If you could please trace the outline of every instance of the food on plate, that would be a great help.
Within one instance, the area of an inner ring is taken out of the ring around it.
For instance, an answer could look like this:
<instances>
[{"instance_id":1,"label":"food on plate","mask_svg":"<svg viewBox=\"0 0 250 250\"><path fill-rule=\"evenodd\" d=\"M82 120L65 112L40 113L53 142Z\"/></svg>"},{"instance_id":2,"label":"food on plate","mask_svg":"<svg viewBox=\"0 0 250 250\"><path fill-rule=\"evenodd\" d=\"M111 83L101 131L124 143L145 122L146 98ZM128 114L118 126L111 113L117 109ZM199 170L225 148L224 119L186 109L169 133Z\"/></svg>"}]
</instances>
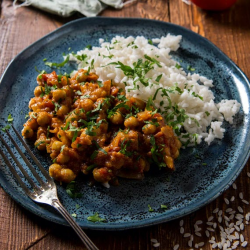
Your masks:
<instances>
[{"instance_id":1,"label":"food on plate","mask_svg":"<svg viewBox=\"0 0 250 250\"><path fill-rule=\"evenodd\" d=\"M158 111L163 117L168 125L172 127L184 147L199 144L204 140L209 146L216 139L222 139L225 131L223 124L224 120L232 124L234 115L240 110L240 104L235 100L220 100L216 102L216 98L212 91L212 89L217 87L213 85L213 81L197 73L193 65L188 64L184 61L180 60L174 60L171 52L177 51L180 46L182 37L181 35L175 36L168 34L160 38L148 39L142 36L134 37L125 37L117 36L113 38L108 42L103 39L99 40L100 46L90 48L89 46L82 50L76 53L72 53L64 58L77 62L79 69L82 68L88 69L92 64L93 70L99 77L103 81L110 80L118 86L125 89L127 95L147 101L151 99Z\"/></svg>"},{"instance_id":2,"label":"food on plate","mask_svg":"<svg viewBox=\"0 0 250 250\"><path fill-rule=\"evenodd\" d=\"M149 40L144 37L125 37L116 36L109 42L100 39L100 47L87 46L84 50L66 55L62 63L52 63L46 61L45 65L52 67L61 67L68 63L75 61L78 65L78 70L71 73L70 78L66 75L57 75L55 71L49 74L42 72L37 79L38 85L34 91L35 97L30 100L29 107L32 111L29 115L29 119L24 125L22 135L26 138L36 138L35 146L40 150L47 150L53 160L53 164L49 168L50 175L57 180L64 182L72 182L80 172L92 175L96 182L118 184L117 176L129 178L141 179L152 163L161 168L174 169L174 160L178 157L180 148L200 144L203 140L209 145L217 138L222 140L225 130L222 126L224 120L233 124L233 118L240 108L240 104L235 100L221 100L218 104L214 101L215 97L211 89L214 85L212 80L195 73L196 69L191 65L186 65L181 61L175 61L169 52L178 50L181 40L181 36L173 36L169 34L165 37Z\"/></svg>"},{"instance_id":3,"label":"food on plate","mask_svg":"<svg viewBox=\"0 0 250 250\"><path fill-rule=\"evenodd\" d=\"M145 102L136 98L126 96L124 89L114 86L110 80L99 81L97 75L86 70L80 69L70 78L56 74L54 70L51 74L40 74L37 78L38 85L34 91L35 97L30 100L29 107L32 111L28 120L24 125L22 133L23 138L35 138L35 147L39 150L46 150L54 162L49 168L50 175L56 180L68 183L74 180L79 173L92 174L96 182L118 184L117 176L142 180L144 172L149 170L151 162L161 168L163 167L174 170L174 159L178 157L181 144L170 126L166 125L163 118L157 111L150 102Z\"/></svg>"}]
</instances>

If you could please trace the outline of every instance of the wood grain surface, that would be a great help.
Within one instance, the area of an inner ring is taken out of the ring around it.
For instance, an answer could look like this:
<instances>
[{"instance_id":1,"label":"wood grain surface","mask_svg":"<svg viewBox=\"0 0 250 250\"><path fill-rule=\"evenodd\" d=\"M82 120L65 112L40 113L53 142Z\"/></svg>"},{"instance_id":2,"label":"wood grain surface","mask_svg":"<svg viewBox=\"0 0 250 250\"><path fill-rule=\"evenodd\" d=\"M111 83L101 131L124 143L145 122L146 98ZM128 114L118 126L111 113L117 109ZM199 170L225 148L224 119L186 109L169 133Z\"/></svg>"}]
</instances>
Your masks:
<instances>
[{"instance_id":1,"label":"wood grain surface","mask_svg":"<svg viewBox=\"0 0 250 250\"><path fill-rule=\"evenodd\" d=\"M119 11L109 8L102 12L100 16L125 17L137 17L155 19L174 23L185 27L207 38L217 46L242 69L245 74L250 78L250 0L239 0L231 9L220 12L211 12L203 11L194 6L187 5L180 0L139 0L134 3L129 4ZM49 249L72 250L85 249L76 235L70 228L59 226L44 220L28 212L18 205L0 188L0 250L29 249ZM14 10L11 0L0 0L0 75L2 74L10 61L23 49L40 38L64 24L81 16L77 14L67 19L48 14L31 7L25 7ZM132 249L136 250L159 249L173 249L174 244L179 244L181 249L191 249L188 245L189 238L184 238L180 231L179 220L177 220L155 226L141 229L118 232L86 231L100 249L110 250L117 249ZM245 200L250 201L249 183L250 179L247 175L249 171L249 160L244 169L236 181L237 191L231 187L213 202L198 211L183 218L185 231L194 234L193 224L198 220L206 221L217 206L225 212L227 207L223 198L236 197L235 201L230 203L230 207L237 210L238 205L242 207L245 212L250 212L250 205L244 204L237 196L242 191ZM194 236L194 243L205 242L204 246L196 249L208 250L213 248L204 234L205 222L201 225L203 237ZM242 233L247 241L249 240L250 232L250 225L246 225ZM160 244L159 248L154 248L151 239L155 238ZM219 231L212 233L216 240L220 239ZM250 249L250 240L249 245L246 249ZM236 249L243 249L241 246Z\"/></svg>"}]
</instances>

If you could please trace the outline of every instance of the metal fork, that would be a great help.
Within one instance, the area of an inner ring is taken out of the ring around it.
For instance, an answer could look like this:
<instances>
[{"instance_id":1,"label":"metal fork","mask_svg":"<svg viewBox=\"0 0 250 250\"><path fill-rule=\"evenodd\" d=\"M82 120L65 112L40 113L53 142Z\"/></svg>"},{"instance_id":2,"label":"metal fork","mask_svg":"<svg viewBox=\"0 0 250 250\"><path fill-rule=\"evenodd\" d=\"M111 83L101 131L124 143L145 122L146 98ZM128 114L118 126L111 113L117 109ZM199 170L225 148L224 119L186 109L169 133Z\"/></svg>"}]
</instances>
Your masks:
<instances>
[{"instance_id":1,"label":"metal fork","mask_svg":"<svg viewBox=\"0 0 250 250\"><path fill-rule=\"evenodd\" d=\"M47 181L45 182L43 181L22 151L8 131L6 130L8 136L15 147L31 171L33 175L36 179L39 182L40 186L36 185L22 166L11 150L10 148L1 135L0 134L0 139L7 150L16 163L19 168L33 189L33 191L30 190L22 180L2 150L0 148L0 153L12 173L20 185L28 196L35 202L47 204L55 208L66 220L75 231L87 248L89 250L98 250L98 249L81 228L62 205L59 200L57 194L57 189L55 184L53 180L35 156L31 151L21 136L13 126L12 127L14 131L29 154L39 168L41 172Z\"/></svg>"}]
</instances>

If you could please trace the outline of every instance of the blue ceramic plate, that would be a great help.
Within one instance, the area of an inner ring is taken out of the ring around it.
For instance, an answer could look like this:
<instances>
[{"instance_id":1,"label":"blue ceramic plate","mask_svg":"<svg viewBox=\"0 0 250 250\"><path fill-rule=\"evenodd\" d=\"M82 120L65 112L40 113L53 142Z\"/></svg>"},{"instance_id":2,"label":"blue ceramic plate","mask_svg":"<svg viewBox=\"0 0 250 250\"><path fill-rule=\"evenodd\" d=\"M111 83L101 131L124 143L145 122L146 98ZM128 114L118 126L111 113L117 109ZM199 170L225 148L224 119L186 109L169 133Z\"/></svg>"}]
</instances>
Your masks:
<instances>
[{"instance_id":1,"label":"blue ceramic plate","mask_svg":"<svg viewBox=\"0 0 250 250\"><path fill-rule=\"evenodd\" d=\"M233 124L224 123L224 127L227 129L223 140L214 142L210 147L204 144L181 151L181 156L176 162L176 171L170 175L162 171L147 174L143 181L125 180L120 180L120 186L107 189L101 186L88 187L85 177L79 177L77 181L78 191L84 194L82 198L72 199L66 194L64 186L58 185L59 198L69 212L77 214L77 221L83 228L109 230L134 228L147 226L172 220L192 212L207 204L217 197L223 191L228 188L243 168L249 156L250 137L249 128L249 107L250 99L249 82L246 77L236 65L216 47L206 39L182 27L168 23L143 19L86 18L83 18L67 24L34 43L18 55L10 64L2 76L0 87L0 125L4 127L9 112L14 118L14 124L20 132L25 121L25 116L28 112L28 103L33 94L36 83L37 73L34 68L50 70L44 66L43 58L47 58L50 61L61 62L63 52L67 53L70 46L73 51L77 51L88 45L98 45L98 38L111 39L114 35L129 36L136 36L141 35L150 39L163 36L169 33L176 35L182 34L181 48L172 54L175 59L182 60L184 69L188 64L195 68L196 72L214 80L214 86L213 90L217 103L222 99L236 99L241 103L242 107ZM25 195L17 184L1 159L0 184L9 195L17 202L30 211L48 220L61 224L67 224L58 213L46 206L42 206L34 203ZM30 146L46 168L50 165L51 161L47 155L37 151L31 143ZM94 223L87 221L87 217L96 212L108 221L104 223ZM169 209L165 210L160 208L161 203L167 205ZM148 203L153 208L155 212L148 212ZM76 209L76 204L80 205L80 209Z\"/></svg>"}]
</instances>

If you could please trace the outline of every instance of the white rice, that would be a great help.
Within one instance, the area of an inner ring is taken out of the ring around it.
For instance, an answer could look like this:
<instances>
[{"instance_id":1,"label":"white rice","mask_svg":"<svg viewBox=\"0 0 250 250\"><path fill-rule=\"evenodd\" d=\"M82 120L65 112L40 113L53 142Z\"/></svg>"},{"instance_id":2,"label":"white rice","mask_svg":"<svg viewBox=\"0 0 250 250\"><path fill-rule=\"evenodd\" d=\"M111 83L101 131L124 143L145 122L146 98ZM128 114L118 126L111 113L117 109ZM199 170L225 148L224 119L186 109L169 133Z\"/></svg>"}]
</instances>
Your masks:
<instances>
[{"instance_id":1,"label":"white rice","mask_svg":"<svg viewBox=\"0 0 250 250\"><path fill-rule=\"evenodd\" d=\"M146 101L150 98L155 97L153 104L163 112L169 105L172 106L169 111L173 111L173 106L178 105L178 110L185 110L186 117L183 126L186 132L179 135L180 140L184 143L190 140L190 144L199 143L204 139L208 145L216 138L222 139L224 135L225 129L221 127L224 120L233 123L233 116L240 110L240 104L235 100L221 100L217 105L214 101L215 97L210 89L213 85L213 81L193 72L196 70L189 71L175 65L181 65L181 62L174 61L169 52L175 51L179 48L182 37L168 34L164 37L152 39L153 43L158 44L157 46L150 44L145 37L124 37L116 36L109 43L100 38L100 47L94 47L90 50L86 48L77 52L77 55L87 55L87 59L83 62L79 60L72 54L70 54L70 61L77 61L78 67L88 69L93 61L93 67L92 71L98 75L102 81L110 79L116 85L125 88L126 94ZM146 60L144 54L159 62L154 64L152 69L145 75L148 85L141 82L138 77L127 77L122 70L112 63L120 62L133 68L133 63L137 63L139 59ZM164 94L163 90L167 90L168 95L171 100L171 105L166 96L161 96Z\"/></svg>"}]
</instances>

